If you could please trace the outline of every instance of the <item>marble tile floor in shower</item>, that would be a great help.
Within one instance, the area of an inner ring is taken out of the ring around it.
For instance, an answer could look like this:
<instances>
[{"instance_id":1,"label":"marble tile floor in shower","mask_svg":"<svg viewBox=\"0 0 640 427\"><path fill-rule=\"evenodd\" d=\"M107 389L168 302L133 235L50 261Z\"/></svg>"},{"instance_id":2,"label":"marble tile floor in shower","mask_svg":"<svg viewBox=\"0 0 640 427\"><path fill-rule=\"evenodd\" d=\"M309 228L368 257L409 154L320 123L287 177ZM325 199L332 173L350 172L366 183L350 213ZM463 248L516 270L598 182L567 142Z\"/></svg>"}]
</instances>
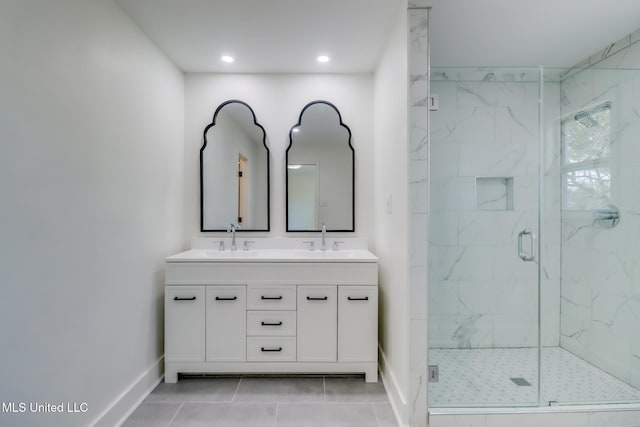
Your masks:
<instances>
[{"instance_id":1,"label":"marble tile floor in shower","mask_svg":"<svg viewBox=\"0 0 640 427\"><path fill-rule=\"evenodd\" d=\"M537 406L537 382L538 348L498 348L496 349L429 349L429 364L439 366L439 382L429 384L429 407L469 407L490 406L499 407L522 406ZM559 347L542 348L542 403L554 401L565 404L631 403L640 401L640 390L633 387L567 351ZM511 378L522 378L532 385L518 386Z\"/></svg>"},{"instance_id":2,"label":"marble tile floor in shower","mask_svg":"<svg viewBox=\"0 0 640 427\"><path fill-rule=\"evenodd\" d=\"M255 427L283 427L287 426L306 427L398 427L382 381L376 383L365 383L363 376L313 376L309 377L269 376L244 376L240 377L188 377L180 379L176 384L161 383L139 406L124 423L122 427Z\"/></svg>"}]
</instances>

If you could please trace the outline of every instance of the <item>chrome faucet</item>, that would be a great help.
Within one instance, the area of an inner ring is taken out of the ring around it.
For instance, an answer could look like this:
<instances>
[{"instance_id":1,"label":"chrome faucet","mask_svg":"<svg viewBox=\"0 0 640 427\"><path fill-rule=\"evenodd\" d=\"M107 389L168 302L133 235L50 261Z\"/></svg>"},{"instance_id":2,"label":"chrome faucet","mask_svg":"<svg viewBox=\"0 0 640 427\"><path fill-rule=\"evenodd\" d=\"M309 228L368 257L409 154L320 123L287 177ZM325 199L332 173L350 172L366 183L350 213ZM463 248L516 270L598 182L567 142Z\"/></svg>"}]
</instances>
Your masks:
<instances>
[{"instance_id":1,"label":"chrome faucet","mask_svg":"<svg viewBox=\"0 0 640 427\"><path fill-rule=\"evenodd\" d=\"M228 225L227 230L228 234L230 231L232 240L231 241L231 246L230 250L232 251L236 251L237 250L236 243L236 230L241 228L240 224L233 224L233 223Z\"/></svg>"},{"instance_id":2,"label":"chrome faucet","mask_svg":"<svg viewBox=\"0 0 640 427\"><path fill-rule=\"evenodd\" d=\"M326 226L324 223L322 226L322 234L321 247L321 251L326 251L326 239L325 241L326 235Z\"/></svg>"}]
</instances>

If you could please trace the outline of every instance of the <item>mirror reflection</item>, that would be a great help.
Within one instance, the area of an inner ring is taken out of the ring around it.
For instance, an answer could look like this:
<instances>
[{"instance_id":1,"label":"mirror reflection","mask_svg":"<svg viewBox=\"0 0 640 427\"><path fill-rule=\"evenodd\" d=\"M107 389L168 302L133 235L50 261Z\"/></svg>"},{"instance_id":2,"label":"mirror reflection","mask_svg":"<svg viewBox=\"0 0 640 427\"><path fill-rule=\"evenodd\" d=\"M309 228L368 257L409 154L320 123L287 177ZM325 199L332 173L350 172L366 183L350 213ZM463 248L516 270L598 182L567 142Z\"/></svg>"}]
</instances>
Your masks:
<instances>
[{"instance_id":1,"label":"mirror reflection","mask_svg":"<svg viewBox=\"0 0 640 427\"><path fill-rule=\"evenodd\" d=\"M325 101L316 101L305 106L300 115L299 122L290 130L290 144L286 152L287 174L287 231L320 231L324 225L328 231L354 231L354 151L351 145L351 133L349 127L343 123L340 113L334 105Z\"/></svg>"},{"instance_id":2,"label":"mirror reflection","mask_svg":"<svg viewBox=\"0 0 640 427\"><path fill-rule=\"evenodd\" d=\"M264 129L257 121L253 110L243 101L231 100L220 105L216 110L212 122L204 129L204 142L200 151L201 181L201 231L226 231L229 224L240 224L239 231L269 231L269 152L266 142L266 134Z\"/></svg>"}]
</instances>

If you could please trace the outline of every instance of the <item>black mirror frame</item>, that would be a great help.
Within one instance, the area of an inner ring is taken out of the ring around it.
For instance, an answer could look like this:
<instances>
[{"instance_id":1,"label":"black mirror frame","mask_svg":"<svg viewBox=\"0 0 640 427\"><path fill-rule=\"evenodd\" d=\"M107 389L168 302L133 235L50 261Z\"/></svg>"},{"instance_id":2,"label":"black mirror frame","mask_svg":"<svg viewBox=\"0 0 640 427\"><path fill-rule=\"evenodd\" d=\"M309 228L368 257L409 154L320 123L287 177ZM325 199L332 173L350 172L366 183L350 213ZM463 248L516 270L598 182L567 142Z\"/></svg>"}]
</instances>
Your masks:
<instances>
[{"instance_id":1,"label":"black mirror frame","mask_svg":"<svg viewBox=\"0 0 640 427\"><path fill-rule=\"evenodd\" d=\"M203 190L203 159L204 151L207 145L207 133L210 128L216 125L216 121L218 114L223 107L232 103L238 103L247 107L252 115L254 124L261 129L263 137L262 140L267 156L267 225L266 229L244 229L240 228L235 231L242 232L266 232L270 231L270 151L266 143L266 132L263 126L258 123L253 109L245 102L233 99L224 102L217 107L213 116L212 122L207 125L203 132L203 144L200 150L200 232L227 232L227 229L204 229L204 222L203 201L204 197Z\"/></svg>"},{"instance_id":2,"label":"black mirror frame","mask_svg":"<svg viewBox=\"0 0 640 427\"><path fill-rule=\"evenodd\" d=\"M352 134L350 128L345 124L343 122L341 114L337 107L333 104L327 101L321 100L317 100L309 103L303 108L299 116L298 121L289 131L289 144L286 150L285 161L285 190L286 232L318 232L322 231L321 229L313 230L293 230L289 229L288 188L288 177L289 173L287 168L288 164L289 152L293 143L293 130L301 125L303 115L308 108L316 104L324 104L329 106L335 110L338 116L340 126L346 129L348 133L348 146L352 152L352 162L351 166L352 172L352 208L351 212L352 216L352 225L351 229L327 229L328 232L355 232L355 151L351 143Z\"/></svg>"}]
</instances>

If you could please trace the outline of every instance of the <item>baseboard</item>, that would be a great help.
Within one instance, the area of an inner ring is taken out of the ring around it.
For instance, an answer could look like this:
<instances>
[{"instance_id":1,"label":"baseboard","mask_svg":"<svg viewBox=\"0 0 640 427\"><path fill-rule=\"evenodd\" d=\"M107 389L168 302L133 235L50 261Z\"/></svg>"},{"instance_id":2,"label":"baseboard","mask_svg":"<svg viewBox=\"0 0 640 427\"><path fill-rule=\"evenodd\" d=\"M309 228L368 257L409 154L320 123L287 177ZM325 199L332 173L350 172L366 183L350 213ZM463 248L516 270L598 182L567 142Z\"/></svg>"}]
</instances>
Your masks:
<instances>
[{"instance_id":1,"label":"baseboard","mask_svg":"<svg viewBox=\"0 0 640 427\"><path fill-rule=\"evenodd\" d=\"M386 356L383 350L379 346L380 363L379 368L380 372L380 376L387 392L395 416L399 426L402 427L408 427L409 425L407 421L408 406L404 394L398 385L396 378L389 364Z\"/></svg>"},{"instance_id":2,"label":"baseboard","mask_svg":"<svg viewBox=\"0 0 640 427\"><path fill-rule=\"evenodd\" d=\"M91 425L93 427L120 427L130 415L138 406L163 379L164 356L163 355L125 389Z\"/></svg>"}]
</instances>

